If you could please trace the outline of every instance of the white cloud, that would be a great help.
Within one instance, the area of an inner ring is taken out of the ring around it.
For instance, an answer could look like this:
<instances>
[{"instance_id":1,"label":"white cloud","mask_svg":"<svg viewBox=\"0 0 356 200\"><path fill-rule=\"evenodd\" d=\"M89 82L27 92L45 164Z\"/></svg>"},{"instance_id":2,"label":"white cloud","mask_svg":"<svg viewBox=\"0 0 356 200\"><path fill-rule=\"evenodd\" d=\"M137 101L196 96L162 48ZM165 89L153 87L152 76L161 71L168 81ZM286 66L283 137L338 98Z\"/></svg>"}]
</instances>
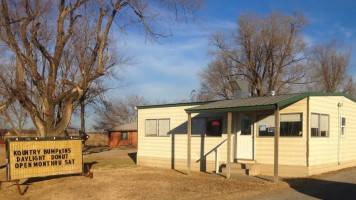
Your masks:
<instances>
[{"instance_id":1,"label":"white cloud","mask_svg":"<svg viewBox=\"0 0 356 200\"><path fill-rule=\"evenodd\" d=\"M230 31L238 25L234 22L225 20L215 20L212 22L202 22L198 25L190 24L182 24L175 30L173 30L174 36L167 38L160 39L158 43L147 42L144 35L136 33L129 32L124 38L120 37L117 41L117 45L133 57L135 64L127 67L126 70L125 78L129 85L125 88L120 89L115 92L118 94L138 94L154 101L157 99L164 99L171 102L180 99L187 99L192 89L198 90L200 88L199 79L197 75L199 71L206 67L210 60L207 54L208 48L208 36L217 30Z\"/></svg>"},{"instance_id":2,"label":"white cloud","mask_svg":"<svg viewBox=\"0 0 356 200\"><path fill-rule=\"evenodd\" d=\"M208 46L206 37L175 37L176 40L159 44L146 42L145 44L144 37L136 34L131 34L126 37L125 44L120 41L119 46L124 45L130 55L133 55L135 64L126 68L127 73L125 76L126 80L129 84L127 88L118 90L117 93L126 94L130 94L135 93L155 101L155 99L164 99L171 102L180 99L187 98L192 89L198 90L199 84L197 73L207 65L208 61L207 54L206 54Z\"/></svg>"},{"instance_id":3,"label":"white cloud","mask_svg":"<svg viewBox=\"0 0 356 200\"><path fill-rule=\"evenodd\" d=\"M303 34L302 36L304 40L307 44L308 47L310 47L316 44L317 43L313 37L309 35Z\"/></svg>"}]
</instances>

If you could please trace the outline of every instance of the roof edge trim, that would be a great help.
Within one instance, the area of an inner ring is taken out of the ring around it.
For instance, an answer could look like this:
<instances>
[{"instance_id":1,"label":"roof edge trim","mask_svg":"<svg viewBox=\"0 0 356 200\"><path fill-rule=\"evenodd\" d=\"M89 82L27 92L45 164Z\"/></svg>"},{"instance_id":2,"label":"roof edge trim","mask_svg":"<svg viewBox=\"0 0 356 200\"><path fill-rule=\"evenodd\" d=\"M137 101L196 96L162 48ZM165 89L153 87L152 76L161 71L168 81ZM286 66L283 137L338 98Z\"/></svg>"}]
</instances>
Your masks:
<instances>
[{"instance_id":1,"label":"roof edge trim","mask_svg":"<svg viewBox=\"0 0 356 200\"><path fill-rule=\"evenodd\" d=\"M211 103L216 101L208 101L206 102L194 102L182 103L166 104L155 105L141 106L136 106L137 109L142 109L159 108L171 107L186 106L195 106L195 105L197 106L206 104Z\"/></svg>"},{"instance_id":2,"label":"roof edge trim","mask_svg":"<svg viewBox=\"0 0 356 200\"><path fill-rule=\"evenodd\" d=\"M349 99L350 100L354 102L356 102L356 99L344 93L331 93L313 92L306 92L308 93L303 93L294 97L291 98L277 103L276 106L276 107L280 108L285 106L296 102L307 97L320 96L342 96Z\"/></svg>"},{"instance_id":3,"label":"roof edge trim","mask_svg":"<svg viewBox=\"0 0 356 200\"><path fill-rule=\"evenodd\" d=\"M238 111L246 111L263 110L273 110L277 107L273 104L272 105L268 105L254 106L236 107L228 108L212 109L198 110L191 110L185 109L186 113L195 113L212 112L221 112Z\"/></svg>"}]
</instances>

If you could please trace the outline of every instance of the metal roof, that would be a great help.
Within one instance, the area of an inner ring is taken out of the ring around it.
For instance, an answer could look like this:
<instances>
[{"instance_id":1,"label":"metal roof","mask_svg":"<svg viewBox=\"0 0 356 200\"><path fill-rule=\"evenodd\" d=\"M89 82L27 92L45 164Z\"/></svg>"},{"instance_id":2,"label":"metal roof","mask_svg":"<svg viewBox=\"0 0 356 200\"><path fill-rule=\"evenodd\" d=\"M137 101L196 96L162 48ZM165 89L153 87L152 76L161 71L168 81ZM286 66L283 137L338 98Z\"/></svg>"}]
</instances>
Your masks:
<instances>
[{"instance_id":1,"label":"metal roof","mask_svg":"<svg viewBox=\"0 0 356 200\"><path fill-rule=\"evenodd\" d=\"M110 132L115 131L137 131L137 122L133 122L128 124L123 125L119 125L114 127L113 128L108 130L108 131L112 131Z\"/></svg>"},{"instance_id":2,"label":"metal roof","mask_svg":"<svg viewBox=\"0 0 356 200\"><path fill-rule=\"evenodd\" d=\"M309 96L343 96L355 102L356 100L343 93L301 93L299 94L289 94L272 96L254 97L244 98L240 99L226 100L218 101L199 106L191 108L184 110L188 113L214 112L240 111L255 110L267 110L279 108L290 104L300 100Z\"/></svg>"}]
</instances>

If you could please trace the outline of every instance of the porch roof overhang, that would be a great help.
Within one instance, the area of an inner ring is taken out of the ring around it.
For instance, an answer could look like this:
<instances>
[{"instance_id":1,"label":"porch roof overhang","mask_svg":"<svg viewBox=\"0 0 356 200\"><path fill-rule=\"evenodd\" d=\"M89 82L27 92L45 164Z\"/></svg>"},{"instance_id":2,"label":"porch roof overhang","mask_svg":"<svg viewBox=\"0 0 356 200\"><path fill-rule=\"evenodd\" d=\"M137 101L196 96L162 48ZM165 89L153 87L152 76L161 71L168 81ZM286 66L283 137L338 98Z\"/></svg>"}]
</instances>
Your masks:
<instances>
[{"instance_id":1,"label":"porch roof overhang","mask_svg":"<svg viewBox=\"0 0 356 200\"><path fill-rule=\"evenodd\" d=\"M343 93L314 93L308 92L310 93L288 94L272 96L253 97L229 100L225 100L213 102L184 110L188 113L218 112L243 111L268 110L274 110L291 104L296 102L309 96L343 96L355 102L356 100L349 96Z\"/></svg>"}]
</instances>

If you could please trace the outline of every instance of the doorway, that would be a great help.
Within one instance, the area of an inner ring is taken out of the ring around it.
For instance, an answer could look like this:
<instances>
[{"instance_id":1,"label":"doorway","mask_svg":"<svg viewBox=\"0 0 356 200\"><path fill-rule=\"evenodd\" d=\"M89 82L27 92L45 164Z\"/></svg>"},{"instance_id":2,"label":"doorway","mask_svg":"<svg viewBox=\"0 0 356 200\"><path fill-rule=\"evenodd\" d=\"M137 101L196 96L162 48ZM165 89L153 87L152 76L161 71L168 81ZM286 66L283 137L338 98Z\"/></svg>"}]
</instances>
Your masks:
<instances>
[{"instance_id":1,"label":"doorway","mask_svg":"<svg viewBox=\"0 0 356 200\"><path fill-rule=\"evenodd\" d=\"M236 119L239 120L237 124L238 124L237 139L237 153L236 155L237 159L255 160L254 159L254 124L253 120L252 115L243 113L240 113L240 117Z\"/></svg>"}]
</instances>

